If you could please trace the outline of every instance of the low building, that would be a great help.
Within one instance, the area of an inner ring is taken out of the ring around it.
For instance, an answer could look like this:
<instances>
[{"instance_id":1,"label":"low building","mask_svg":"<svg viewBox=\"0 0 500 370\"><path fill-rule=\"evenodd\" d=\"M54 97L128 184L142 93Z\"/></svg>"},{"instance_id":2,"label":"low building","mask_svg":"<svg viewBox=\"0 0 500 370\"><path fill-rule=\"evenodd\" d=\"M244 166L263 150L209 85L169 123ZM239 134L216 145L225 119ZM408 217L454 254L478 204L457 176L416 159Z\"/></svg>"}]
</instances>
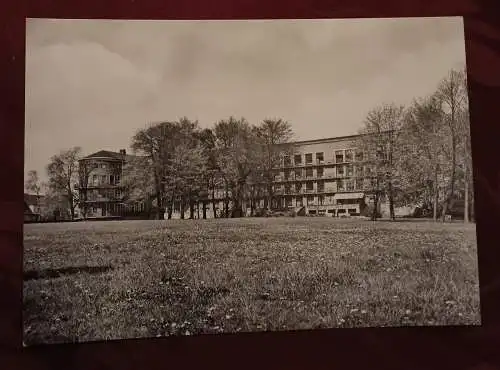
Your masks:
<instances>
[{"instance_id":1,"label":"low building","mask_svg":"<svg viewBox=\"0 0 500 370\"><path fill-rule=\"evenodd\" d=\"M24 193L24 222L38 222L42 220L42 215L44 212L45 205L44 202L45 197L43 195L39 195Z\"/></svg>"}]
</instances>

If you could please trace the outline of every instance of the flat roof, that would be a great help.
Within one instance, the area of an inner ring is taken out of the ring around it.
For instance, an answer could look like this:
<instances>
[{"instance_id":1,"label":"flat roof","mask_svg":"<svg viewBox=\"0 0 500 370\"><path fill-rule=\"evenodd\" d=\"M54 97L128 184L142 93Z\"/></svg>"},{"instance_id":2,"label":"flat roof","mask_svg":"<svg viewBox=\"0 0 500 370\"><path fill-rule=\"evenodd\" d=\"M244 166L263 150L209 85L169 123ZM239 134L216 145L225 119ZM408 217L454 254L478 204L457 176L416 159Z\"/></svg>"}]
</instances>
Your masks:
<instances>
[{"instance_id":1,"label":"flat roof","mask_svg":"<svg viewBox=\"0 0 500 370\"><path fill-rule=\"evenodd\" d=\"M306 140L294 141L289 144L310 144L326 142L330 142L341 141L358 138L358 137L363 136L360 134L353 134L355 135L350 135L334 137L315 139Z\"/></svg>"}]
</instances>

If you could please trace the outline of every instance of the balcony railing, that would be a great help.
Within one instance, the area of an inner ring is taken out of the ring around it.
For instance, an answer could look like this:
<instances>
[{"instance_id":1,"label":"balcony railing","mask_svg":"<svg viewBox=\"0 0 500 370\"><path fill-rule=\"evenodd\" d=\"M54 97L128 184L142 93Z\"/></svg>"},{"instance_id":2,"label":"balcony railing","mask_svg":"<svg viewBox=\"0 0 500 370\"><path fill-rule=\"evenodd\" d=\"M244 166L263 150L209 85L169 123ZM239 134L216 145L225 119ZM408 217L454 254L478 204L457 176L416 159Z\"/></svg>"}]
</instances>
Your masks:
<instances>
[{"instance_id":1,"label":"balcony railing","mask_svg":"<svg viewBox=\"0 0 500 370\"><path fill-rule=\"evenodd\" d=\"M341 173L343 174L326 174L324 173L319 175L318 174L314 175L289 175L288 177L280 176L275 178L274 182L290 182L297 181L316 180L338 179L361 178L365 178L369 176L364 176L353 174Z\"/></svg>"}]
</instances>

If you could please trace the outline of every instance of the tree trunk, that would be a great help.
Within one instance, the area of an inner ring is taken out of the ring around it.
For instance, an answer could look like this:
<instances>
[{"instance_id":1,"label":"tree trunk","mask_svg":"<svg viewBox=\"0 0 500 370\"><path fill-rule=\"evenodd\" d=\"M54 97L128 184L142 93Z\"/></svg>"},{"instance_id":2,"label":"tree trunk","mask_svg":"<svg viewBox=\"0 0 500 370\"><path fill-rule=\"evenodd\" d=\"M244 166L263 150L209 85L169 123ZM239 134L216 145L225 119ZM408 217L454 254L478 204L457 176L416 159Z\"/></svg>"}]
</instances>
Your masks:
<instances>
[{"instance_id":1,"label":"tree trunk","mask_svg":"<svg viewBox=\"0 0 500 370\"><path fill-rule=\"evenodd\" d=\"M452 148L451 172L449 186L449 190L446 197L443 209L442 220L444 222L448 211L451 204L452 199L454 195L455 178L456 168L456 141L454 125L455 125L454 109L452 106L452 114L450 126L451 132Z\"/></svg>"},{"instance_id":2,"label":"tree trunk","mask_svg":"<svg viewBox=\"0 0 500 370\"><path fill-rule=\"evenodd\" d=\"M212 185L212 201L211 199L212 206L213 218L217 218L216 209L215 189L215 188L215 179Z\"/></svg>"},{"instance_id":3,"label":"tree trunk","mask_svg":"<svg viewBox=\"0 0 500 370\"><path fill-rule=\"evenodd\" d=\"M391 179L388 183L388 192L389 202L390 216L391 220L395 220L394 200L392 183Z\"/></svg>"},{"instance_id":4,"label":"tree trunk","mask_svg":"<svg viewBox=\"0 0 500 370\"><path fill-rule=\"evenodd\" d=\"M255 194L253 190L251 194L250 205L250 216L252 217L254 216L255 208Z\"/></svg>"},{"instance_id":5,"label":"tree trunk","mask_svg":"<svg viewBox=\"0 0 500 370\"><path fill-rule=\"evenodd\" d=\"M195 213L194 206L194 201L191 196L189 202L189 210L190 214L189 219L194 219L194 211Z\"/></svg>"},{"instance_id":6,"label":"tree trunk","mask_svg":"<svg viewBox=\"0 0 500 370\"><path fill-rule=\"evenodd\" d=\"M185 219L184 215L185 213L185 201L183 195L180 200L180 217L181 219Z\"/></svg>"},{"instance_id":7,"label":"tree trunk","mask_svg":"<svg viewBox=\"0 0 500 370\"><path fill-rule=\"evenodd\" d=\"M71 185L72 184L68 183L68 202L70 210L71 220L74 220L75 218L75 207L73 198L73 194L71 190Z\"/></svg>"},{"instance_id":8,"label":"tree trunk","mask_svg":"<svg viewBox=\"0 0 500 370\"><path fill-rule=\"evenodd\" d=\"M229 217L229 186L226 181L225 187L225 191L224 208L224 217L227 218Z\"/></svg>"},{"instance_id":9,"label":"tree trunk","mask_svg":"<svg viewBox=\"0 0 500 370\"><path fill-rule=\"evenodd\" d=\"M437 166L436 166L434 174L433 195L433 220L437 222L438 216L438 212L437 214L438 209L439 199L439 195L438 176L438 171Z\"/></svg>"},{"instance_id":10,"label":"tree trunk","mask_svg":"<svg viewBox=\"0 0 500 370\"><path fill-rule=\"evenodd\" d=\"M267 207L269 211L271 211L273 207L272 208L273 194L272 187L272 183L271 183L269 184L268 185L267 203Z\"/></svg>"},{"instance_id":11,"label":"tree trunk","mask_svg":"<svg viewBox=\"0 0 500 370\"><path fill-rule=\"evenodd\" d=\"M377 191L376 190L374 200L373 209L372 213L371 218L372 221L376 221L377 217L378 209L379 196L379 192Z\"/></svg>"}]
</instances>

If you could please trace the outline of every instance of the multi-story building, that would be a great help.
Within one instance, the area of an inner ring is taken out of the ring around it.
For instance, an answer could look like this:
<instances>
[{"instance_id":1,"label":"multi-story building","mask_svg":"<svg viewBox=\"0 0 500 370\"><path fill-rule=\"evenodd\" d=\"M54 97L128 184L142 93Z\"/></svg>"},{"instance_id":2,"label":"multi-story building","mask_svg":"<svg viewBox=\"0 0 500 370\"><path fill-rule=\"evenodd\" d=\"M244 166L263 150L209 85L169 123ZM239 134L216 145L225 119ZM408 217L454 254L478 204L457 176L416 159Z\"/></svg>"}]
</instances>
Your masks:
<instances>
[{"instance_id":1,"label":"multi-story building","mask_svg":"<svg viewBox=\"0 0 500 370\"><path fill-rule=\"evenodd\" d=\"M82 158L79 162L80 181L77 187L79 194L79 216L83 218L108 217L117 217L121 216L123 209L122 199L123 193L121 184L121 178L124 164L128 157L129 157L123 149L117 152L102 150Z\"/></svg>"},{"instance_id":2,"label":"multi-story building","mask_svg":"<svg viewBox=\"0 0 500 370\"><path fill-rule=\"evenodd\" d=\"M294 142L291 154L285 155L280 167L276 171L274 186L275 202L274 207L299 209L304 208L306 214L314 215L343 216L359 216L368 204L373 204L373 194L366 190L370 188L370 168L363 159L363 153L355 147L359 135Z\"/></svg>"},{"instance_id":3,"label":"multi-story building","mask_svg":"<svg viewBox=\"0 0 500 370\"><path fill-rule=\"evenodd\" d=\"M293 209L301 214L318 215L337 217L362 215L365 208L373 203L370 168L363 159L363 153L355 147L358 135L293 142L280 164L275 170L271 208L267 204L268 197L263 190L254 200L254 208ZM123 149L118 153L103 150L83 158L80 162L80 171L88 174L87 181L79 185L81 214L85 217L122 217L125 207L123 200L123 189L120 182L124 163L130 157ZM209 199L205 203L207 219L214 217L214 204L216 213L222 212L227 194L223 188L210 192ZM172 218L180 218L180 208L179 203L174 201ZM387 212L386 201L379 203L379 212L383 214ZM195 217L201 214L202 203L196 205ZM244 202L244 210L249 215L250 207L248 200ZM184 217L189 217L189 207L184 208Z\"/></svg>"},{"instance_id":4,"label":"multi-story building","mask_svg":"<svg viewBox=\"0 0 500 370\"><path fill-rule=\"evenodd\" d=\"M271 208L267 203L266 186L264 185L256 203L256 208L287 209L293 209L301 214L318 215L337 217L361 215L366 207L374 204L374 197L371 191L371 167L363 160L363 153L355 147L360 135L321 139L294 142L288 150L289 155L284 155L280 166L275 169ZM220 213L224 208L225 193L222 188L214 192L216 209ZM379 212L383 214L387 212L388 205L382 198L378 205ZM174 208L174 217L178 218L179 207ZM212 209L208 206L208 214L210 218L213 214ZM247 201L244 206L249 212Z\"/></svg>"}]
</instances>

